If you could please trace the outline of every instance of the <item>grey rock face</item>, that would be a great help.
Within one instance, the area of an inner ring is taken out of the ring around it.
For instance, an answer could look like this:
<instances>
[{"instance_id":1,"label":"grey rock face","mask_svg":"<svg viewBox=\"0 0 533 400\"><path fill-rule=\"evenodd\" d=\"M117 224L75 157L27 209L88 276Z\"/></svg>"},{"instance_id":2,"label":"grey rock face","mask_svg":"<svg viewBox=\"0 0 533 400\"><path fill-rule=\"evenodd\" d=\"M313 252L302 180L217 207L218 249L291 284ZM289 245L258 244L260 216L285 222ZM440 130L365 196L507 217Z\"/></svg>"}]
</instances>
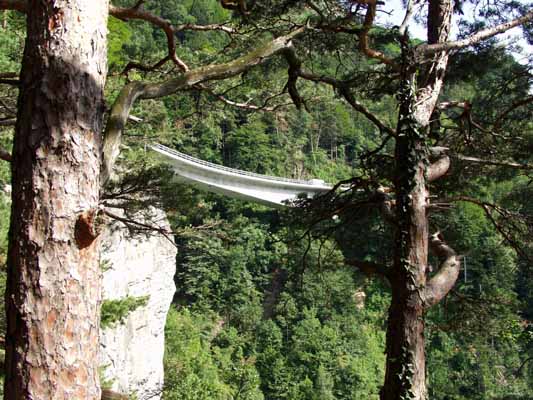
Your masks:
<instances>
[{"instance_id":1,"label":"grey rock face","mask_svg":"<svg viewBox=\"0 0 533 400\"><path fill-rule=\"evenodd\" d=\"M114 221L101 235L103 274L103 300L116 300L131 297L148 297L146 305L141 306L128 314L124 320L101 330L100 337L100 363L105 381L112 382L112 390L125 394L134 394L138 400L160 399L163 380L164 329L166 318L175 289L174 283L176 248L167 238L160 234L154 233L131 236L124 224ZM150 221L160 221L159 226L168 230L169 226L163 211L152 209ZM140 216L138 221L143 222Z\"/></svg>"}]
</instances>

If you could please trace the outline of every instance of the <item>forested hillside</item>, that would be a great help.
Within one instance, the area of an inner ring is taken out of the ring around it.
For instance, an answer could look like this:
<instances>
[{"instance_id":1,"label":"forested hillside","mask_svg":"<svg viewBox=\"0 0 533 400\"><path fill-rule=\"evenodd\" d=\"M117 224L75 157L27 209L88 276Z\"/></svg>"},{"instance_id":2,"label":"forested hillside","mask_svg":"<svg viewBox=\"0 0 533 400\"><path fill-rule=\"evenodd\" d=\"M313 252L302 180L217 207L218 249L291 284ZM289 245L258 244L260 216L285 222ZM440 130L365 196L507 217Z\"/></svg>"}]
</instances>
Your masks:
<instances>
[{"instance_id":1,"label":"forested hillside","mask_svg":"<svg viewBox=\"0 0 533 400\"><path fill-rule=\"evenodd\" d=\"M391 295L388 281L349 264L350 258L385 264L393 253L394 237L376 211L357 208L350 217L314 219L321 208L305 201L282 210L210 194L177 182L168 166L146 147L155 141L204 160L252 172L301 179L318 178L333 184L343 181L348 184L382 174L378 184L385 186L394 167L394 145L338 88L309 80L292 93L285 60L274 58L213 87L197 87L165 97L144 100L135 104L130 113L141 120L129 122L124 132L114 180L107 185L101 200L103 204L121 204L131 215L148 204L162 207L169 216L178 249L175 298L167 321L164 399L181 400L244 399L293 400L378 399L385 376L386 329ZM533 277L531 216L533 212L530 162L533 139L532 76L531 63L519 63L497 39L453 52L440 102L462 101L463 108L442 107L437 123L431 125L430 146L455 147L461 152L445 179L431 183L436 210L430 217L431 231L441 231L460 257L461 271L453 290L427 313L425 329L428 398L438 400L525 400L533 398ZM214 0L169 0L146 2L144 8L177 26L183 24L226 24L241 32L183 30L176 34L178 52L188 66L226 62L243 48L250 49L270 35L265 27L272 22L281 35L286 26L315 18L308 8L290 8L280 21L273 11L261 9L261 19L243 18ZM395 127L398 114L396 72L382 70L353 47L349 34L334 37L317 30L297 50L309 53L307 68L316 76L330 76L353 81L359 104L387 126ZM125 83L141 79L153 83L173 75L177 67L173 63L156 64L167 55L167 38L160 27L132 19L109 17L107 103L110 108ZM13 128L3 121L14 119L17 91L3 72L18 71L24 39L24 17L15 11L2 11L0 37L0 148L11 149ZM9 219L9 162L0 161L0 260L4 290ZM374 28L374 45L389 58L399 57L402 43L391 44L389 30ZM478 163L499 156L514 163ZM359 76L348 75L353 68L365 72ZM120 0L115 6L131 6L130 1ZM429 262L437 270L437 257Z\"/></svg>"}]
</instances>

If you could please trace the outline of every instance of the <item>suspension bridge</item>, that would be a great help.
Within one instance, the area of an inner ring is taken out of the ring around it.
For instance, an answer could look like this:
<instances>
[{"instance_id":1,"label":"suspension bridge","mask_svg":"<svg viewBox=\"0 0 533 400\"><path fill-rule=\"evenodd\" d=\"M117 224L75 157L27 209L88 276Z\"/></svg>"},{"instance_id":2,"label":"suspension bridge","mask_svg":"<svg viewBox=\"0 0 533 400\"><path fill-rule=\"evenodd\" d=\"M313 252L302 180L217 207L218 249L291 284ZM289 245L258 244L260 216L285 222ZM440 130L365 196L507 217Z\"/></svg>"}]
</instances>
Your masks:
<instances>
[{"instance_id":1,"label":"suspension bridge","mask_svg":"<svg viewBox=\"0 0 533 400\"><path fill-rule=\"evenodd\" d=\"M159 144L154 144L149 147L163 156L165 160L171 164L179 180L207 191L226 195L233 198L237 198L276 207L282 207L302 194L311 197L331 190L332 186L319 179L299 180L259 174L227 167L198 159Z\"/></svg>"}]
</instances>

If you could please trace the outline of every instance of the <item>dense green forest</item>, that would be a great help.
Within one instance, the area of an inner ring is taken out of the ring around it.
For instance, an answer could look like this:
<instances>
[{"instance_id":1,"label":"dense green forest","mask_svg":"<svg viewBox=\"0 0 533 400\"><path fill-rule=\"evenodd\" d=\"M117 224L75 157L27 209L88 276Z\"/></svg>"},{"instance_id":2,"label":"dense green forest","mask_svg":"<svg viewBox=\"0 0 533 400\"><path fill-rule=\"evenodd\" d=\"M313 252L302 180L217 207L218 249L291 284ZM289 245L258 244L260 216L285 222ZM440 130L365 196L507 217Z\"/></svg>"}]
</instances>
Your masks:
<instances>
[{"instance_id":1,"label":"dense green forest","mask_svg":"<svg viewBox=\"0 0 533 400\"><path fill-rule=\"evenodd\" d=\"M155 141L204 160L253 172L302 179L320 178L332 184L379 169L392 168L386 154L394 151L391 142L381 148L382 157L365 159L366 153L382 143L376 127L348 104L331 88L310 83L299 88L306 105L299 108L286 99L259 110L235 107L218 100L212 92L193 90L136 104L131 113L143 121L127 125L118 166L120 180L110 184L105 195L110 199L134 184L139 193L123 206L129 211L143 210L147 202L163 207L169 217L178 249L175 298L166 323L165 400L265 399L312 400L378 399L385 372L385 333L390 296L388 284L345 263L347 256L368 260L384 260L391 254L392 240L382 220L369 212L345 224L332 220L315 230L308 228L305 208L273 209L200 191L172 180L170 169L145 146ZM457 202L432 216L431 224L443 231L458 253L463 255L461 274L452 292L428 313L425 331L429 398L437 400L533 399L533 265L531 261L531 233L519 226L501 231L491 218L506 217L470 202ZM465 155L475 148L467 140L476 141L475 155L507 154L524 162L530 161L533 140L532 103L515 110L505 122L507 132L519 132L522 140L516 148L483 131L483 126L494 122L499 110L532 94L531 64L521 64L495 39L452 55L442 100L467 99L475 112L468 116L450 110L435 134L434 143L440 144L438 135L455 135ZM459 161L443 182L435 183L434 194L443 197L466 196L501 205L523 215L533 213L531 171L492 165L478 166ZM125 67L133 60L149 65L166 56L167 39L161 30L146 23L109 18L107 99L110 105L127 79L155 80L172 72L169 65L148 73ZM274 59L216 87L240 102L282 90L286 84L286 64ZM237 18L215 0L147 2L146 8L175 24L211 24L227 22ZM178 48L188 64L222 61L233 51L235 38L224 32L188 32L179 33ZM18 71L24 39L24 17L8 10L2 14L0 36L0 71ZM359 85L362 102L383 121L393 126L399 109L386 76L375 75L373 84ZM3 270L0 288L4 288L10 203L7 188L10 182L9 164L0 161L0 261ZM313 72L326 75L344 73L334 52L327 53L328 46L345 49L344 58L365 68L373 63L342 43L323 43L324 57L313 59ZM17 99L15 87L0 84L0 118L8 119ZM11 128L0 126L0 147L11 147ZM399 54L399 48L388 45L380 50L392 56ZM446 125L463 128L460 135ZM339 228L326 234L338 222Z\"/></svg>"}]
</instances>

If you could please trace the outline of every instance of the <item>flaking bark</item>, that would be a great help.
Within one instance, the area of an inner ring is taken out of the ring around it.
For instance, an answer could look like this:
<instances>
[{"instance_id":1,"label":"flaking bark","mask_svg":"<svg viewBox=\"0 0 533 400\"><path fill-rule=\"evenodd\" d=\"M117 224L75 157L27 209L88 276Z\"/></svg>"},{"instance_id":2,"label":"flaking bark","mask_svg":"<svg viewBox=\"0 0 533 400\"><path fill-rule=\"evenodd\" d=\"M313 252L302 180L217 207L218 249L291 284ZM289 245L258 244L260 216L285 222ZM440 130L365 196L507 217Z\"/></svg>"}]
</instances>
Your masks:
<instances>
[{"instance_id":1,"label":"flaking bark","mask_svg":"<svg viewBox=\"0 0 533 400\"><path fill-rule=\"evenodd\" d=\"M13 187L6 301L7 316L5 398L10 400L43 399L49 400L100 399L97 365L99 326L100 276L98 245L91 216L98 207L102 120L104 111L103 92L106 70L107 1L58 0L53 2L33 1L28 8L26 44L21 75L21 86L12 160Z\"/></svg>"}]
</instances>

